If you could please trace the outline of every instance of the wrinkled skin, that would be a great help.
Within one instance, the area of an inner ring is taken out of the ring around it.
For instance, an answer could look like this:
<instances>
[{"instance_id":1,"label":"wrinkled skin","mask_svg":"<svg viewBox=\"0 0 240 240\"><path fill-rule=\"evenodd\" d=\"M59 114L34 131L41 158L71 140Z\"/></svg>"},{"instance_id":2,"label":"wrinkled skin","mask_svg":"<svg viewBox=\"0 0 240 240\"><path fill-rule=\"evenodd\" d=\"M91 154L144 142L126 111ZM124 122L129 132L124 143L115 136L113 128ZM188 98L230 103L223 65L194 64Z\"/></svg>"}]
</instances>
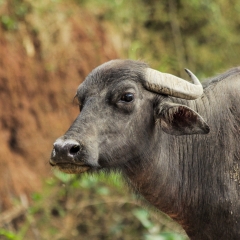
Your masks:
<instances>
[{"instance_id":1,"label":"wrinkled skin","mask_svg":"<svg viewBox=\"0 0 240 240\"><path fill-rule=\"evenodd\" d=\"M239 69L234 69L206 83L203 96L199 99L190 101L175 98L154 93L146 90L142 84L144 77L143 71L147 66L140 62L116 60L102 65L91 72L84 82L79 86L76 96L80 104L80 114L66 133L54 143L50 164L67 173L78 173L105 170L118 170L123 174L136 193L143 195L148 202L167 214L182 225L191 239L240 239L240 172L240 152L239 148L240 136L240 84ZM209 125L211 130L209 134Z\"/></svg>"}]
</instances>

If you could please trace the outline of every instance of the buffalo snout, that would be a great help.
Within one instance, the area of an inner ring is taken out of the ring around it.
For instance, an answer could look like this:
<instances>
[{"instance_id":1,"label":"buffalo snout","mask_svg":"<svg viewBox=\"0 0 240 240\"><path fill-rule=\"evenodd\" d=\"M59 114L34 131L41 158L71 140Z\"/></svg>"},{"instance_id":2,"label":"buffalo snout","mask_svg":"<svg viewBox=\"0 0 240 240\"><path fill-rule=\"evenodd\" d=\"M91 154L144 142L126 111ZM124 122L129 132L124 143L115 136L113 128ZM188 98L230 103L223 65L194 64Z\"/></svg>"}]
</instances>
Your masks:
<instances>
[{"instance_id":1,"label":"buffalo snout","mask_svg":"<svg viewBox=\"0 0 240 240\"><path fill-rule=\"evenodd\" d=\"M74 162L74 159L76 155L80 152L80 145L77 141L73 140L65 140L59 139L53 144L53 148L51 156L50 164L54 166L55 165L60 164L64 162Z\"/></svg>"},{"instance_id":2,"label":"buffalo snout","mask_svg":"<svg viewBox=\"0 0 240 240\"><path fill-rule=\"evenodd\" d=\"M64 137L57 139L53 145L53 149L51 155L50 161L49 162L52 167L57 168L61 171L68 173L72 173L75 174L84 172L90 169L95 165L99 165L93 161L96 159L94 158L89 157L89 152L86 147L85 147L79 142L73 139L68 139L64 140Z\"/></svg>"}]
</instances>

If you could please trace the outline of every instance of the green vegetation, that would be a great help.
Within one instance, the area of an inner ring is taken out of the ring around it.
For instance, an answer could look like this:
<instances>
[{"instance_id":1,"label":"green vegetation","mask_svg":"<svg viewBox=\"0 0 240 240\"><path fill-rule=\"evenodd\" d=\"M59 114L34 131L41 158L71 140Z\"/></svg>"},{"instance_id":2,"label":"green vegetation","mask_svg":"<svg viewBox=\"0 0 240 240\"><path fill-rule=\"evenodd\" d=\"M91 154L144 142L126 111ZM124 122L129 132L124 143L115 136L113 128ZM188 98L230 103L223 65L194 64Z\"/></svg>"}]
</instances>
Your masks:
<instances>
[{"instance_id":1,"label":"green vegetation","mask_svg":"<svg viewBox=\"0 0 240 240\"><path fill-rule=\"evenodd\" d=\"M127 57L133 59L140 59L149 62L151 66L162 71L173 72L180 75L185 74L182 68L186 67L192 70L195 74L201 78L205 78L235 66L239 65L238 55L240 48L238 33L240 26L240 2L236 0L228 1L221 0L217 2L212 0L205 0L199 1L195 0L189 1L180 0L176 1L172 0L160 2L156 0L144 1L146 0L116 0L112 1L108 0L71 0L82 8L88 10L113 31L112 37L114 42L121 51L123 57ZM32 0L0 0L0 6L7 5L9 10L7 14L0 15L0 21L5 30L17 30L19 21L24 21L26 16L37 9L39 14L43 11L56 11L55 5L68 2L63 0L53 1L42 1L43 3L37 4Z\"/></svg>"},{"instance_id":2,"label":"green vegetation","mask_svg":"<svg viewBox=\"0 0 240 240\"><path fill-rule=\"evenodd\" d=\"M0 15L0 22L5 30L11 31L19 29L18 28L18 26L19 22L23 21L25 17L31 10L31 5L27 1L17 0L12 0L8 1L4 0L1 0L0 3L0 7L3 6L7 6L8 12L7 10L4 14Z\"/></svg>"},{"instance_id":3,"label":"green vegetation","mask_svg":"<svg viewBox=\"0 0 240 240\"><path fill-rule=\"evenodd\" d=\"M14 222L17 231L7 227L0 229L0 235L6 239L22 240L27 239L55 240L72 239L105 239L113 240L123 239L130 240L134 239L151 240L183 240L187 239L184 234L180 235L171 233L173 229L180 233L183 230L179 227L168 218L159 212L157 214L142 207L134 195L129 193L123 183L119 175L115 174L108 176L103 174L90 176L80 175L78 176L68 175L54 170L54 176L47 180L43 192L33 194L32 199L33 203L26 210L24 214L24 218L15 219Z\"/></svg>"},{"instance_id":4,"label":"green vegetation","mask_svg":"<svg viewBox=\"0 0 240 240\"><path fill-rule=\"evenodd\" d=\"M139 59L147 61L155 68L164 71L186 76L183 70L186 67L192 70L200 79L208 77L222 72L229 68L239 65L239 57L240 47L238 34L240 27L240 2L236 0L229 1L197 0L188 1L182 0L175 1L173 0L166 1L150 0L116 0L112 1L106 0L93 0L87 1L75 0L82 6L86 7L95 14L103 21L110 22L117 28L117 32L121 35L121 47L125 52L125 56L134 59Z\"/></svg>"}]
</instances>

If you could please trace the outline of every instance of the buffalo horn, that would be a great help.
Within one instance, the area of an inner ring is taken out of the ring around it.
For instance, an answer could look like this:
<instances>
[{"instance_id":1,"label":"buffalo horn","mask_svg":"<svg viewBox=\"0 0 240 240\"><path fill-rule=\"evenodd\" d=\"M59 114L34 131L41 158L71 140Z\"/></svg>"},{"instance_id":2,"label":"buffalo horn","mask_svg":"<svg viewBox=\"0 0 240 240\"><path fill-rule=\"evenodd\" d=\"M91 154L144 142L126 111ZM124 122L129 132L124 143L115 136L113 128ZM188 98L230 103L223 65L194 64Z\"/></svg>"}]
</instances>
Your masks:
<instances>
[{"instance_id":1,"label":"buffalo horn","mask_svg":"<svg viewBox=\"0 0 240 240\"><path fill-rule=\"evenodd\" d=\"M191 78L193 82L194 83L191 83L173 75L166 73L162 73L156 70L150 68L146 68L145 73L145 82L143 83L146 88L150 91L151 91L168 95L175 97L184 99L191 100L199 98L202 94L203 93L203 89L202 85L198 79L190 70L186 69L185 70Z\"/></svg>"}]
</instances>

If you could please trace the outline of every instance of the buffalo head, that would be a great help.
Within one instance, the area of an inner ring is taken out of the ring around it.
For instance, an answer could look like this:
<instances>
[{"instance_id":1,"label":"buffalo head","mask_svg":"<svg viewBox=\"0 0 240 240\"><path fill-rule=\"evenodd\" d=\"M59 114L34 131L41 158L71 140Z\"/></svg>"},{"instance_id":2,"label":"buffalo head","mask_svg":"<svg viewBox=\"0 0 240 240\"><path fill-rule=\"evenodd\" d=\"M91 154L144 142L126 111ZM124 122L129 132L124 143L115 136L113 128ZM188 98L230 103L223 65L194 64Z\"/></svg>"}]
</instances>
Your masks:
<instances>
[{"instance_id":1,"label":"buffalo head","mask_svg":"<svg viewBox=\"0 0 240 240\"><path fill-rule=\"evenodd\" d=\"M98 67L92 71L78 88L76 96L78 100L80 108L80 113L72 125L66 133L55 141L51 157L50 164L64 172L69 173L79 173L99 169L120 169L127 165L130 161L135 161L151 154L155 147L161 148L161 142L158 141L160 134L184 135L195 134L204 134L209 132L209 128L201 116L193 110L185 105L173 102L172 99L179 98L188 100L192 100L200 97L203 91L202 87L199 81L189 70L187 71L193 81L193 84L169 74L161 73L148 67L145 63L128 60L113 60Z\"/></svg>"}]
</instances>

